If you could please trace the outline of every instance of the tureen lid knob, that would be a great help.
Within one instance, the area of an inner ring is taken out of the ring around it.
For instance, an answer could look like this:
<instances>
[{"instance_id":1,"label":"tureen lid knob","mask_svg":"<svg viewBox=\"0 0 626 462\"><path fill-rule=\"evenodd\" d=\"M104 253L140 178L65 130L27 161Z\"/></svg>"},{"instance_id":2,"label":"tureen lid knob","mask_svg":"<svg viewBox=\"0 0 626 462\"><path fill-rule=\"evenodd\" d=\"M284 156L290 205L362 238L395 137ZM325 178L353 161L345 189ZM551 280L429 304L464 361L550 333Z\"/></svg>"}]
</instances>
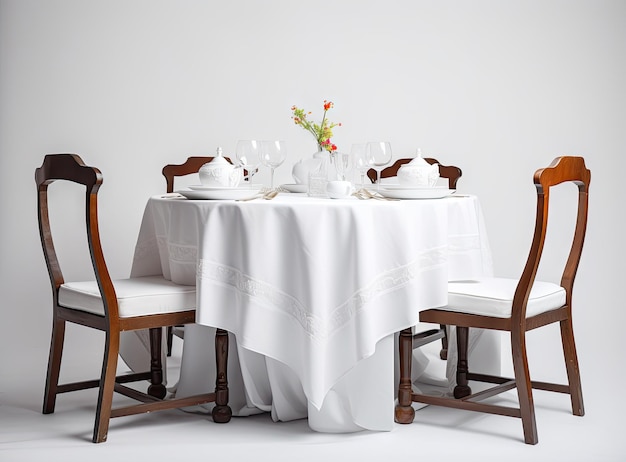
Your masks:
<instances>
[{"instance_id":1,"label":"tureen lid knob","mask_svg":"<svg viewBox=\"0 0 626 462\"><path fill-rule=\"evenodd\" d=\"M216 153L217 151L217 157L222 157L222 151L223 153L222 147L217 147Z\"/></svg>"}]
</instances>

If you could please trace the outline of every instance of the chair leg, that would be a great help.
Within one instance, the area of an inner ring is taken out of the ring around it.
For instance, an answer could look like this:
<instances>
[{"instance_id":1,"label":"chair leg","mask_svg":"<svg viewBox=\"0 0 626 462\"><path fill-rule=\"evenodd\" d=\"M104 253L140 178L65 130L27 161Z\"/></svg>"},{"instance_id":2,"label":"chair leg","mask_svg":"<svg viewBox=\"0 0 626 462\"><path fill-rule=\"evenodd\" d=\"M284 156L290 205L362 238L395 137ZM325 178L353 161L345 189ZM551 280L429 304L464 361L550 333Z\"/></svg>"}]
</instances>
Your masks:
<instances>
[{"instance_id":1,"label":"chair leg","mask_svg":"<svg viewBox=\"0 0 626 462\"><path fill-rule=\"evenodd\" d=\"M117 363L118 359L120 335L119 331L115 331L106 333L104 357L100 381L98 398L94 430L92 441L98 443L106 441L108 432L110 418L116 377Z\"/></svg>"},{"instance_id":2,"label":"chair leg","mask_svg":"<svg viewBox=\"0 0 626 462\"><path fill-rule=\"evenodd\" d=\"M170 357L172 353L173 339L173 326L168 326L167 329L167 356Z\"/></svg>"},{"instance_id":3,"label":"chair leg","mask_svg":"<svg viewBox=\"0 0 626 462\"><path fill-rule=\"evenodd\" d=\"M148 394L157 398L162 399L166 396L167 391L165 386L163 384L163 369L161 357L162 348L162 328L149 328L150 347L151 363L150 367L151 377L151 384L147 389Z\"/></svg>"},{"instance_id":4,"label":"chair leg","mask_svg":"<svg viewBox=\"0 0 626 462\"><path fill-rule=\"evenodd\" d=\"M54 412L56 400L61 363L64 340L65 328L65 321L61 319L55 318L53 324L46 381L45 385L43 409L43 414L49 414Z\"/></svg>"},{"instance_id":5,"label":"chair leg","mask_svg":"<svg viewBox=\"0 0 626 462\"><path fill-rule=\"evenodd\" d=\"M441 338L442 347L440 351L440 359L443 360L447 360L448 344L448 337L447 328L446 326L442 324L439 328L443 329L444 335L442 339Z\"/></svg>"},{"instance_id":6,"label":"chair leg","mask_svg":"<svg viewBox=\"0 0 626 462\"><path fill-rule=\"evenodd\" d=\"M561 334L567 373L573 414L579 416L584 416L584 405L583 401L579 367L576 350L573 331L573 327L571 319L560 321Z\"/></svg>"},{"instance_id":7,"label":"chair leg","mask_svg":"<svg viewBox=\"0 0 626 462\"><path fill-rule=\"evenodd\" d=\"M520 407L525 443L534 445L538 443L538 438L534 408L534 404L529 370L528 365L525 338L525 333L514 330L511 334L511 341L514 372Z\"/></svg>"},{"instance_id":8,"label":"chair leg","mask_svg":"<svg viewBox=\"0 0 626 462\"><path fill-rule=\"evenodd\" d=\"M456 378L457 384L454 389L453 394L456 399L465 397L471 394L471 389L468 384L467 376L469 371L468 368L468 348L469 328L457 326L456 331L458 356L457 365Z\"/></svg>"}]
</instances>

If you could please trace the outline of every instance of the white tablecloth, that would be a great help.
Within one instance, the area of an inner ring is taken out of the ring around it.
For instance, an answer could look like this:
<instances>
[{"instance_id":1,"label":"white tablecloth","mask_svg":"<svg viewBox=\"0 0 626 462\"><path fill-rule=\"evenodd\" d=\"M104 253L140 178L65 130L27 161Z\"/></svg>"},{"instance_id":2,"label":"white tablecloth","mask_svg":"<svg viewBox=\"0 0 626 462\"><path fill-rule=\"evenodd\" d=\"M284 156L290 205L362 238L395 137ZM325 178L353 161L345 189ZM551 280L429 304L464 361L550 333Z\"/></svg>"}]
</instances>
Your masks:
<instances>
[{"instance_id":1,"label":"white tablecloth","mask_svg":"<svg viewBox=\"0 0 626 462\"><path fill-rule=\"evenodd\" d=\"M229 366L230 403L235 416L267 411L278 421L308 417L311 428L322 431L390 430L393 425L395 333L418 323L419 310L447 304L447 280L475 278L491 272L491 262L479 204L475 197L453 197L434 200L374 201L314 199L301 194L282 194L271 201L197 201L152 197L147 204L136 248L132 276L162 273L175 282L198 285L197 325L186 328L178 397L214 389L213 327L222 328L232 333Z\"/></svg>"}]
</instances>

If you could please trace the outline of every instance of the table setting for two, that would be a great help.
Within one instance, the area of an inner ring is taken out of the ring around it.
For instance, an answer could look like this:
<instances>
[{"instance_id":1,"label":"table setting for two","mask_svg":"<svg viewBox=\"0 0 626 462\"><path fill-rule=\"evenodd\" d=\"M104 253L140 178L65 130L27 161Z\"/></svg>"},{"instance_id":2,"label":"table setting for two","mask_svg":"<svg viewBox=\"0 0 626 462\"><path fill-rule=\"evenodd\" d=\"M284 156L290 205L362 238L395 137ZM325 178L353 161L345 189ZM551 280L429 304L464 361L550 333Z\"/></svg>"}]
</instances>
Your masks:
<instances>
[{"instance_id":1,"label":"table setting for two","mask_svg":"<svg viewBox=\"0 0 626 462\"><path fill-rule=\"evenodd\" d=\"M217 148L217 155L199 169L200 184L177 191L177 197L183 196L190 199L229 200L246 201L257 199L271 200L281 193L305 194L309 197L340 199L354 198L364 200L433 199L442 198L455 193L455 189L438 185L440 165L424 160L419 149L414 159L402 159L402 164L388 172L392 159L391 143L387 141L372 141L365 143L353 143L348 151L340 151L331 140L334 128L342 125L328 121L326 112L334 106L332 102L324 101L324 112L321 124L310 121L307 117L311 114L293 105L292 118L296 124L312 134L316 141L318 150L310 157L301 159L294 163L291 171L294 182L274 186L274 174L276 169L285 163L289 150L284 140L238 140L232 157L224 157L222 147ZM254 181L254 176L262 166L270 169L270 187Z\"/></svg>"},{"instance_id":2,"label":"table setting for two","mask_svg":"<svg viewBox=\"0 0 626 462\"><path fill-rule=\"evenodd\" d=\"M328 152L320 151L310 158L300 160L292 166L293 183L282 184L274 188L273 179L273 170L284 162L285 152L285 143L281 141L240 140L237 145L234 165L222 153L222 148L218 148L216 156L199 169L200 183L177 191L168 197L184 197L194 200L228 200L247 201L255 199L271 200L281 193L292 193L315 197L338 199L354 198L363 200L436 199L452 195L456 190L437 185L440 176L438 164L428 164L420 155L400 166L393 178L380 178L380 167L377 171L377 183L365 183L364 177L368 169L388 165L391 159L390 143L386 142L375 142L354 144L350 153ZM254 158L266 159L265 165L271 168L270 187L251 181L261 165L251 163ZM357 186L348 179L347 172L360 172L362 182ZM389 161L375 161L383 153Z\"/></svg>"}]
</instances>

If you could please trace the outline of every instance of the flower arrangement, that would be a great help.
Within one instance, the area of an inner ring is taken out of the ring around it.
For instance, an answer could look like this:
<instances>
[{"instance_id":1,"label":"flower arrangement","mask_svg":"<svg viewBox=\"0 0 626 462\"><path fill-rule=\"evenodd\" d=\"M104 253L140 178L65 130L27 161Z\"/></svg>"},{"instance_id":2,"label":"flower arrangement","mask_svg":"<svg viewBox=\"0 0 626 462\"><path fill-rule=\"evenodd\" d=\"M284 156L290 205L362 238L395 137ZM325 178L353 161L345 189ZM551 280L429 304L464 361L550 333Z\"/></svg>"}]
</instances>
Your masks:
<instances>
[{"instance_id":1,"label":"flower arrangement","mask_svg":"<svg viewBox=\"0 0 626 462\"><path fill-rule=\"evenodd\" d=\"M333 102L324 100L324 111L321 124L317 124L307 119L311 112L306 112L302 109L294 105L291 109L292 111L292 118L295 124L300 126L309 132L314 136L320 151L325 150L331 153L337 150L337 146L330 141L333 135L332 131L334 127L341 126L341 123L334 123L329 121L326 117L327 111L334 107Z\"/></svg>"}]
</instances>

